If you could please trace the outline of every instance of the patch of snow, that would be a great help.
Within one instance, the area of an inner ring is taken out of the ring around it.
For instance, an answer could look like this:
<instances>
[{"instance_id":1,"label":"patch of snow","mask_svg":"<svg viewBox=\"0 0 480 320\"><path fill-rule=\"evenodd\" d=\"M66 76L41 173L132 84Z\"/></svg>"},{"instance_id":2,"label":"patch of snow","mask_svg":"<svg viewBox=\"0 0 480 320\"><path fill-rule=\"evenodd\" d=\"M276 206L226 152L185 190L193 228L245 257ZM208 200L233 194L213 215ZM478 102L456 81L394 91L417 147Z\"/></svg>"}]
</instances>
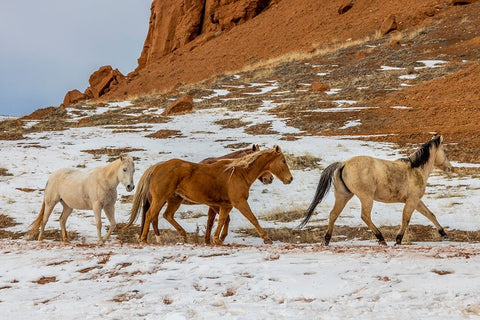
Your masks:
<instances>
[{"instance_id":1,"label":"patch of snow","mask_svg":"<svg viewBox=\"0 0 480 320\"><path fill-rule=\"evenodd\" d=\"M382 71L391 71L404 70L406 69L401 67L385 66L383 65L377 70Z\"/></svg>"},{"instance_id":2,"label":"patch of snow","mask_svg":"<svg viewBox=\"0 0 480 320\"><path fill-rule=\"evenodd\" d=\"M338 129L345 129L357 126L360 126L361 125L361 121L358 119L356 120L347 121L344 125L345 126L343 126Z\"/></svg>"},{"instance_id":3,"label":"patch of snow","mask_svg":"<svg viewBox=\"0 0 480 320\"><path fill-rule=\"evenodd\" d=\"M415 79L419 76L415 74L406 74L408 75L403 75L399 76L399 79L404 80L411 79Z\"/></svg>"}]
</instances>

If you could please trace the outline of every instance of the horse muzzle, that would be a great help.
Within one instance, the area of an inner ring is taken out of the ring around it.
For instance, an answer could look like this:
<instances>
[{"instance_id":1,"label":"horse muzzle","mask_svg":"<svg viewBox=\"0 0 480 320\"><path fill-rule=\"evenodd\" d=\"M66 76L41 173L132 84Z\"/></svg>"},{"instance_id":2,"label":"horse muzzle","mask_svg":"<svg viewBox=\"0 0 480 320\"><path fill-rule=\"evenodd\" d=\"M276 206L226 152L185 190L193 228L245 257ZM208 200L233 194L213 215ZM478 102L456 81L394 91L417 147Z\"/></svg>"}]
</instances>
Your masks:
<instances>
[{"instance_id":1,"label":"horse muzzle","mask_svg":"<svg viewBox=\"0 0 480 320\"><path fill-rule=\"evenodd\" d=\"M262 183L266 185L269 184L271 184L273 181L273 177L268 178L264 177L263 179L262 177Z\"/></svg>"},{"instance_id":2,"label":"horse muzzle","mask_svg":"<svg viewBox=\"0 0 480 320\"><path fill-rule=\"evenodd\" d=\"M283 181L284 184L290 184L293 180L293 176L291 176L291 177L284 180Z\"/></svg>"},{"instance_id":3,"label":"horse muzzle","mask_svg":"<svg viewBox=\"0 0 480 320\"><path fill-rule=\"evenodd\" d=\"M135 185L130 185L130 184L126 186L126 190L129 192L133 191L135 187Z\"/></svg>"}]
</instances>

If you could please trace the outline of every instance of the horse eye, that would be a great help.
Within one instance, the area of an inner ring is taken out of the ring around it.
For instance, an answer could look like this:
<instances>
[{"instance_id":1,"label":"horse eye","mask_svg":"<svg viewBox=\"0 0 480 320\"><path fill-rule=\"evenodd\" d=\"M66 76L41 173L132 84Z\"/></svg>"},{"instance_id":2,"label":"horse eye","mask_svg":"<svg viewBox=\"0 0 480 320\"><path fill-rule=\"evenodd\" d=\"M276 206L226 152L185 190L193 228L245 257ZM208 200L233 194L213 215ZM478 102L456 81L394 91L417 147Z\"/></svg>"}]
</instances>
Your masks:
<instances>
[{"instance_id":1,"label":"horse eye","mask_svg":"<svg viewBox=\"0 0 480 320\"><path fill-rule=\"evenodd\" d=\"M282 163L285 164L286 164L286 160L283 160Z\"/></svg>"},{"instance_id":2,"label":"horse eye","mask_svg":"<svg viewBox=\"0 0 480 320\"><path fill-rule=\"evenodd\" d=\"M125 168L123 168L123 172L127 172L127 169Z\"/></svg>"}]
</instances>

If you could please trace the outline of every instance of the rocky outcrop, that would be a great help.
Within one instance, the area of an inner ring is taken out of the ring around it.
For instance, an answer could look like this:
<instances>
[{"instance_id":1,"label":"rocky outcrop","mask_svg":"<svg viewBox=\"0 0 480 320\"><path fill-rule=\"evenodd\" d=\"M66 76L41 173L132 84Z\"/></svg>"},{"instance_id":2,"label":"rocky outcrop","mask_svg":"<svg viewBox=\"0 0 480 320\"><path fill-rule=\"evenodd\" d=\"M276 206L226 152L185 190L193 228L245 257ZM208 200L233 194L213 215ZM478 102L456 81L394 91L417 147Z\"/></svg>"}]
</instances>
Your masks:
<instances>
[{"instance_id":1,"label":"rocky outcrop","mask_svg":"<svg viewBox=\"0 0 480 320\"><path fill-rule=\"evenodd\" d=\"M142 69L159 58L172 52L197 38L199 36L203 34L219 32L228 30L235 26L253 18L263 11L269 5L272 0L185 0L180 4L175 0L153 0L151 8L151 13L148 32L140 58L138 60L138 65L137 70Z\"/></svg>"},{"instance_id":2,"label":"rocky outcrop","mask_svg":"<svg viewBox=\"0 0 480 320\"><path fill-rule=\"evenodd\" d=\"M64 106L68 106L87 99L87 96L78 90L76 89L75 89L68 92L67 93L64 98L62 105Z\"/></svg>"},{"instance_id":3,"label":"rocky outcrop","mask_svg":"<svg viewBox=\"0 0 480 320\"><path fill-rule=\"evenodd\" d=\"M380 32L384 35L385 35L395 30L397 30L397 23L395 15L389 15L389 16L385 18L381 26L380 27Z\"/></svg>"},{"instance_id":4,"label":"rocky outcrop","mask_svg":"<svg viewBox=\"0 0 480 320\"><path fill-rule=\"evenodd\" d=\"M101 96L110 90L114 86L125 80L125 76L117 69L113 69L110 65L101 67L90 76L89 81L90 86L85 90L86 97L91 98L97 98Z\"/></svg>"},{"instance_id":5,"label":"rocky outcrop","mask_svg":"<svg viewBox=\"0 0 480 320\"><path fill-rule=\"evenodd\" d=\"M178 99L163 112L162 115L165 116L189 112L193 110L193 98L188 95L184 95Z\"/></svg>"}]
</instances>

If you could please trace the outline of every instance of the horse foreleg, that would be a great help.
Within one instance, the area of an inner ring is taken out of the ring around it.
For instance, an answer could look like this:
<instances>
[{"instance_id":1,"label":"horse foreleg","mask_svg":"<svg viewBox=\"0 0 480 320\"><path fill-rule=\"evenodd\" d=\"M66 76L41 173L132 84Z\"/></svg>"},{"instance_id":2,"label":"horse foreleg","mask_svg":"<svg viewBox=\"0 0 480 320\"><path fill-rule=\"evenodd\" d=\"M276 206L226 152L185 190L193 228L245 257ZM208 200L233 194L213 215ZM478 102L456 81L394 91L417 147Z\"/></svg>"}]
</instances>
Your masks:
<instances>
[{"instance_id":1,"label":"horse foreleg","mask_svg":"<svg viewBox=\"0 0 480 320\"><path fill-rule=\"evenodd\" d=\"M219 214L218 224L215 232L213 237L214 243L214 244L219 245L223 244L223 242L220 238L220 233L222 230L224 226L226 220L229 214L232 209L232 207L220 207Z\"/></svg>"},{"instance_id":2,"label":"horse foreleg","mask_svg":"<svg viewBox=\"0 0 480 320\"><path fill-rule=\"evenodd\" d=\"M221 242L223 243L226 238L228 234L228 230L230 221L230 215L227 215L220 237Z\"/></svg>"},{"instance_id":3,"label":"horse foreleg","mask_svg":"<svg viewBox=\"0 0 480 320\"><path fill-rule=\"evenodd\" d=\"M436 217L433 212L430 211L424 203L420 200L416 208L419 212L427 218L433 223L444 240L449 240L448 236L441 225L439 223L436 218Z\"/></svg>"},{"instance_id":4,"label":"horse foreleg","mask_svg":"<svg viewBox=\"0 0 480 320\"><path fill-rule=\"evenodd\" d=\"M102 228L101 214L102 208L100 204L99 203L95 203L93 206L93 210L96 223L97 235L97 239L98 244L103 244L104 242L101 236L101 226Z\"/></svg>"},{"instance_id":5,"label":"horse foreleg","mask_svg":"<svg viewBox=\"0 0 480 320\"><path fill-rule=\"evenodd\" d=\"M182 198L178 197L169 197L167 207L163 215L163 216L177 231L182 237L184 242L187 243L187 236L186 232L174 218L174 215L180 206L183 200Z\"/></svg>"},{"instance_id":6,"label":"horse foreleg","mask_svg":"<svg viewBox=\"0 0 480 320\"><path fill-rule=\"evenodd\" d=\"M362 219L367 225L377 238L380 245L387 245L382 234L378 228L374 225L371 219L371 213L373 206L373 197L369 197L368 199L363 198L359 198L361 203L361 217Z\"/></svg>"},{"instance_id":7,"label":"horse foreleg","mask_svg":"<svg viewBox=\"0 0 480 320\"><path fill-rule=\"evenodd\" d=\"M69 242L68 234L66 230L66 222L70 214L72 213L73 209L74 208L69 207L66 203L62 201L63 209L62 213L59 220L60 220L60 224L63 242Z\"/></svg>"},{"instance_id":8,"label":"horse foreleg","mask_svg":"<svg viewBox=\"0 0 480 320\"><path fill-rule=\"evenodd\" d=\"M353 196L352 192L351 194L346 195L343 193L336 191L335 194L335 202L334 206L330 212L329 217L328 227L325 236L324 245L328 245L331 239L335 222L340 214L343 210L347 203Z\"/></svg>"},{"instance_id":9,"label":"horse foreleg","mask_svg":"<svg viewBox=\"0 0 480 320\"><path fill-rule=\"evenodd\" d=\"M215 217L218 213L219 208L218 207L212 208L214 207L209 207L207 219L207 223L205 232L204 241L205 239L205 244L211 244L211 231L214 223Z\"/></svg>"},{"instance_id":10,"label":"horse foreleg","mask_svg":"<svg viewBox=\"0 0 480 320\"><path fill-rule=\"evenodd\" d=\"M108 230L105 236L102 238L103 242L107 241L109 238L112 232L115 230L116 226L115 214L115 210L114 203L113 205L109 205L104 207L103 209L109 221L110 225Z\"/></svg>"},{"instance_id":11,"label":"horse foreleg","mask_svg":"<svg viewBox=\"0 0 480 320\"><path fill-rule=\"evenodd\" d=\"M257 219L254 215L249 206L248 202L245 200L235 204L235 207L253 224L259 235L264 241L265 244L272 244L272 242L269 238L267 234L259 224Z\"/></svg>"},{"instance_id":12,"label":"horse foreleg","mask_svg":"<svg viewBox=\"0 0 480 320\"><path fill-rule=\"evenodd\" d=\"M404 234L409 223L412 215L414 211L418 204L417 201L407 201L405 204L402 215L402 223L396 237L396 244L399 245L401 244Z\"/></svg>"}]
</instances>

